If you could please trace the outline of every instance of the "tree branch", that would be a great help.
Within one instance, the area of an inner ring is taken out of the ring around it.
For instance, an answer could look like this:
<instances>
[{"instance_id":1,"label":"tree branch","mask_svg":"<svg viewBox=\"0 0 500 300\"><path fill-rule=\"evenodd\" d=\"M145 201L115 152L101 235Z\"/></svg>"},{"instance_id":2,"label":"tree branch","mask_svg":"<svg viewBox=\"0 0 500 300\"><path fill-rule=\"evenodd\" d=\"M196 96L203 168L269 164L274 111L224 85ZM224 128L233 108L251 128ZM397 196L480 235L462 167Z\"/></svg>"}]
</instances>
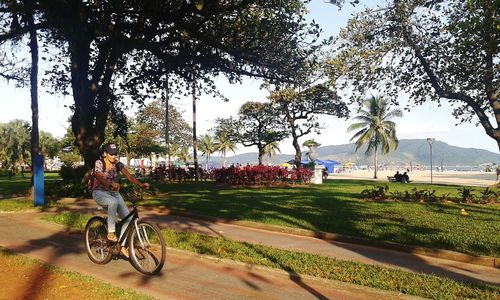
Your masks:
<instances>
[{"instance_id":1,"label":"tree branch","mask_svg":"<svg viewBox=\"0 0 500 300\"><path fill-rule=\"evenodd\" d=\"M464 102L473 109L478 117L481 124L485 130L486 134L496 140L500 139L500 129L493 127L483 108L471 97L462 93L445 90L439 82L439 80L431 68L429 63L422 53L420 49L413 40L405 24L401 24L404 40L413 50L417 58L421 64L426 74L429 78L429 80L437 95L443 98L459 100Z\"/></svg>"},{"instance_id":2,"label":"tree branch","mask_svg":"<svg viewBox=\"0 0 500 300\"><path fill-rule=\"evenodd\" d=\"M17 37L21 37L23 35L30 32L32 30L36 30L45 29L49 27L49 24L46 22L41 22L43 23L39 23L32 25L34 26L25 26L3 34L0 34L0 44L6 41Z\"/></svg>"}]
</instances>

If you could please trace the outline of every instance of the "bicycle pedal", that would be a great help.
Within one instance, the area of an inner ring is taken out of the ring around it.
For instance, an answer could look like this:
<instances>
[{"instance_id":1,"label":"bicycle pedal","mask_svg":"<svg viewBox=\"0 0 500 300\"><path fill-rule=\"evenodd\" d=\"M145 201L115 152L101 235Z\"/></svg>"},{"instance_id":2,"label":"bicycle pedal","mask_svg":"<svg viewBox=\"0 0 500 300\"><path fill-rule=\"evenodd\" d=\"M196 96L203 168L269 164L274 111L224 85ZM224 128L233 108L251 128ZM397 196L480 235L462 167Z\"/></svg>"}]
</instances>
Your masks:
<instances>
[{"instance_id":1,"label":"bicycle pedal","mask_svg":"<svg viewBox=\"0 0 500 300\"><path fill-rule=\"evenodd\" d=\"M110 251L114 257L118 257L120 254L120 245L119 247L118 243L115 243L109 247Z\"/></svg>"}]
</instances>

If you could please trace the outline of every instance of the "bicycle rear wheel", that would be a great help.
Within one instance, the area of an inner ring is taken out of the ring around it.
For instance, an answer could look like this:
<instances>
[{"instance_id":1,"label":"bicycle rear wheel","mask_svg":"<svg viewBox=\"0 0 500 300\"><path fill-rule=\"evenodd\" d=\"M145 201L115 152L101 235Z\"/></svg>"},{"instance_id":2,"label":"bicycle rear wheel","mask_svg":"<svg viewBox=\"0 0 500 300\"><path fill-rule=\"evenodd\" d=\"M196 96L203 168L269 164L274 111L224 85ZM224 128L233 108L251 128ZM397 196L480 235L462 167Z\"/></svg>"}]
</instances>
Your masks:
<instances>
[{"instance_id":1,"label":"bicycle rear wheel","mask_svg":"<svg viewBox=\"0 0 500 300\"><path fill-rule=\"evenodd\" d=\"M87 253L90 260L95 263L100 264L105 264L109 262L112 258L112 254L108 245L107 236L107 224L106 219L96 216L90 219L87 223L85 230L85 244Z\"/></svg>"},{"instance_id":2,"label":"bicycle rear wheel","mask_svg":"<svg viewBox=\"0 0 500 300\"><path fill-rule=\"evenodd\" d=\"M166 254L166 249L165 242L160 230L156 225L146 221L139 221L136 226L131 230L129 238L129 247L130 261L134 268L135 268L140 272L147 275L153 275L159 273L164 265Z\"/></svg>"}]
</instances>

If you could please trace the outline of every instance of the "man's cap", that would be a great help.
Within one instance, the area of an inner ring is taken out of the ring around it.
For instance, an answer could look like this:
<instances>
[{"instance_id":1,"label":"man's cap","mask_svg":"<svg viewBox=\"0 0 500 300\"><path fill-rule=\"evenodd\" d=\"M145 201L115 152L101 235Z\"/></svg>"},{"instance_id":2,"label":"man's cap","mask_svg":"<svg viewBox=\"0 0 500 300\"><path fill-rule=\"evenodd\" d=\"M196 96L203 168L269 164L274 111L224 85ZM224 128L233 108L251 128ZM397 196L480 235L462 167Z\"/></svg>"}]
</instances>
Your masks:
<instances>
[{"instance_id":1,"label":"man's cap","mask_svg":"<svg viewBox=\"0 0 500 300\"><path fill-rule=\"evenodd\" d=\"M109 154L113 155L118 154L119 150L116 144L110 143L111 144L107 144L103 147L103 151L105 151Z\"/></svg>"}]
</instances>

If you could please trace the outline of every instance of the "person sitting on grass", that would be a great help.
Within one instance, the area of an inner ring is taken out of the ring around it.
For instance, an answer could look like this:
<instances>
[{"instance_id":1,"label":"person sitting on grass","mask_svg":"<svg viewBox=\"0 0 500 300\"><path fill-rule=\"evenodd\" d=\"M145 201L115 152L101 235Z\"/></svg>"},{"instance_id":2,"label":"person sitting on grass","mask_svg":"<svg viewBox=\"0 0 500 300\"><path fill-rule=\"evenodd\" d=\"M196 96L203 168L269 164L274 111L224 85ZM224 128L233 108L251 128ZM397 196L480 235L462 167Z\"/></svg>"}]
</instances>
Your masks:
<instances>
[{"instance_id":1,"label":"person sitting on grass","mask_svg":"<svg viewBox=\"0 0 500 300\"><path fill-rule=\"evenodd\" d=\"M122 218L128 215L129 211L119 191L120 187L119 181L120 173L124 174L128 181L145 189L149 189L149 184L141 182L129 173L124 164L119 162L118 149L116 145L111 143L103 146L103 159L95 162L94 172L95 178L92 189L92 198L100 205L107 208L107 212L108 216L107 220L108 230L107 239L112 242L116 243L118 239L115 233L116 213ZM127 253L121 253L127 256ZM125 228L128 224L123 225Z\"/></svg>"}]
</instances>

